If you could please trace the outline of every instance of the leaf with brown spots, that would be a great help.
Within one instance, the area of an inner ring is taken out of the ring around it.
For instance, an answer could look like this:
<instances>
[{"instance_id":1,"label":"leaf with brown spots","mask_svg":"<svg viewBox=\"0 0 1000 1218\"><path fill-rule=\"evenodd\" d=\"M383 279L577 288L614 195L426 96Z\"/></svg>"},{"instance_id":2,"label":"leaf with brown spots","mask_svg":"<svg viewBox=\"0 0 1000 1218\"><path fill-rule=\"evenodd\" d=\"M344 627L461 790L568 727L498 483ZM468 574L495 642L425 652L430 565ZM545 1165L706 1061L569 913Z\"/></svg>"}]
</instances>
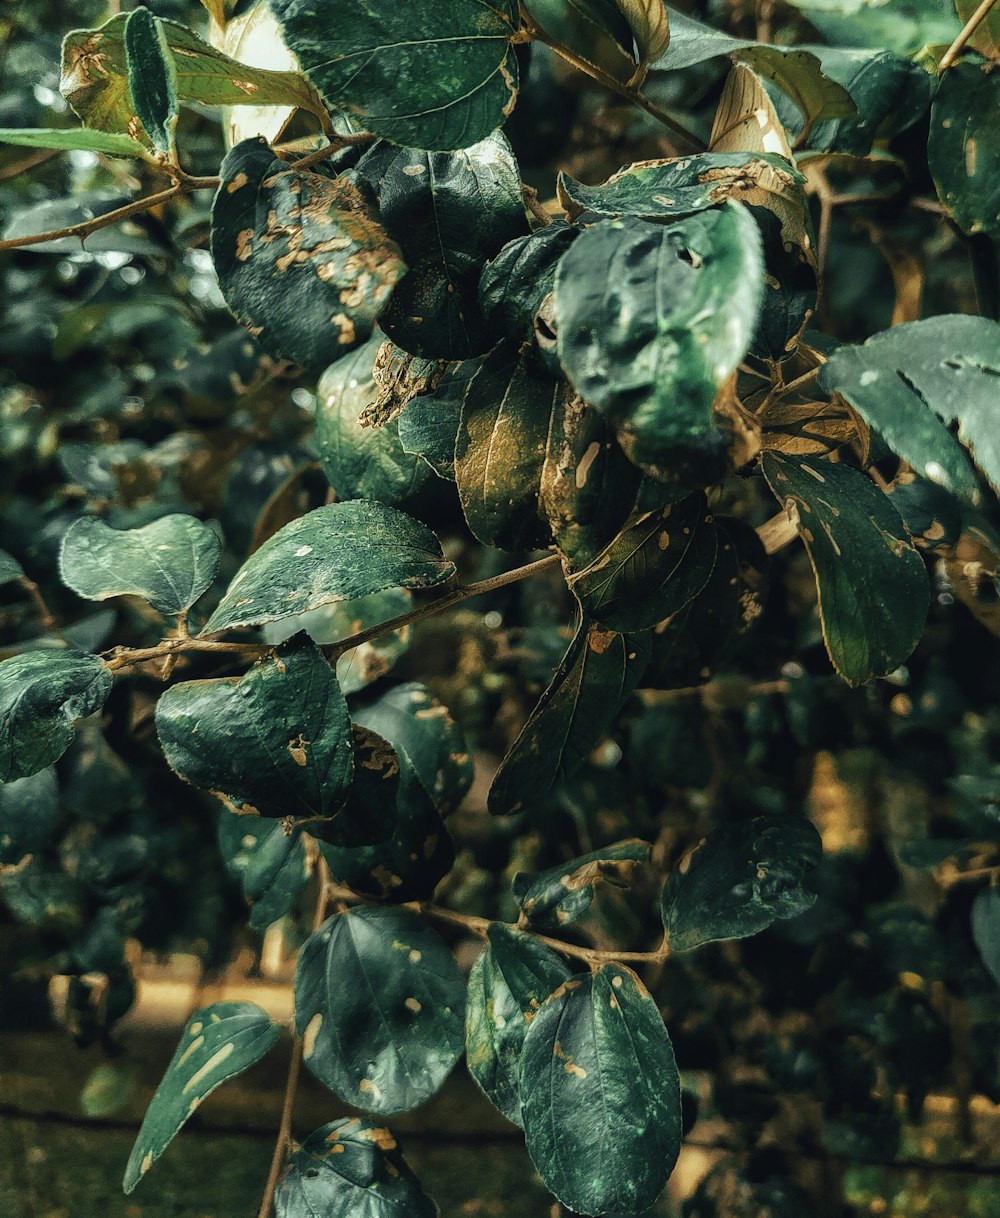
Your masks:
<instances>
[{"instance_id":1,"label":"leaf with brown spots","mask_svg":"<svg viewBox=\"0 0 1000 1218\"><path fill-rule=\"evenodd\" d=\"M567 1208L582 1215L635 1214L649 1208L660 1194L677 1161L682 1135L680 1082L671 1041L655 1003L633 971L610 963L594 973L569 980L546 1000L527 1030L521 1060L520 1091L527 1149L545 1184Z\"/></svg>"},{"instance_id":2,"label":"leaf with brown spots","mask_svg":"<svg viewBox=\"0 0 1000 1218\"><path fill-rule=\"evenodd\" d=\"M1000 103L1000 77L994 72L984 73L978 64L967 62L953 66L942 77L932 105L928 149L928 163L939 199L966 233L1000 234L1000 151L996 135L996 121Z\"/></svg>"},{"instance_id":3,"label":"leaf with brown spots","mask_svg":"<svg viewBox=\"0 0 1000 1218\"><path fill-rule=\"evenodd\" d=\"M295 170L274 154L263 139L250 139L236 146L225 158L220 169L221 183L213 204L211 250L223 296L234 315L271 354L305 365L326 365L367 340L406 268L400 249L377 220L368 188L352 169L334 178Z\"/></svg>"},{"instance_id":4,"label":"leaf with brown spots","mask_svg":"<svg viewBox=\"0 0 1000 1218\"><path fill-rule=\"evenodd\" d=\"M855 685L890 674L909 657L923 633L930 597L928 572L892 502L865 475L844 465L765 452L761 466L773 493L786 509L805 545L815 574L824 640L833 665L848 684Z\"/></svg>"},{"instance_id":5,"label":"leaf with brown spots","mask_svg":"<svg viewBox=\"0 0 1000 1218\"><path fill-rule=\"evenodd\" d=\"M523 915L532 926L548 928L556 928L581 917L593 902L597 885L604 881L619 887L626 887L632 863L649 861L651 845L636 838L612 844L538 873L517 873L512 880L512 888Z\"/></svg>"},{"instance_id":6,"label":"leaf with brown spots","mask_svg":"<svg viewBox=\"0 0 1000 1218\"><path fill-rule=\"evenodd\" d=\"M123 1188L126 1195L132 1191L202 1101L222 1083L244 1071L261 1059L277 1042L281 1030L260 1007L248 1002L222 1002L203 1007L192 1014L186 1025L175 1053L148 1107L125 1170Z\"/></svg>"}]
</instances>

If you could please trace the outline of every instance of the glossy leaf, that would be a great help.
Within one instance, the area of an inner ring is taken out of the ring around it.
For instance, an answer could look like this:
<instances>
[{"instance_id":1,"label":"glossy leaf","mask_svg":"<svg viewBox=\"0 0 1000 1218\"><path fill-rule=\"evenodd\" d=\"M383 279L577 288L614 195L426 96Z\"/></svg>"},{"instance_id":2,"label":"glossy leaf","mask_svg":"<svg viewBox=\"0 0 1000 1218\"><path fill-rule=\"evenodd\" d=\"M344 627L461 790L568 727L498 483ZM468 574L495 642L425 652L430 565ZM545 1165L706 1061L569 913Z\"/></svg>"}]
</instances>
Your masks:
<instances>
[{"instance_id":1,"label":"glossy leaf","mask_svg":"<svg viewBox=\"0 0 1000 1218\"><path fill-rule=\"evenodd\" d=\"M100 709L111 691L112 675L105 663L96 656L77 651L52 649L28 652L0 662L0 783L33 776L56 761L68 748L73 738L75 721Z\"/></svg>"},{"instance_id":2,"label":"glossy leaf","mask_svg":"<svg viewBox=\"0 0 1000 1218\"><path fill-rule=\"evenodd\" d=\"M717 390L743 356L755 330L763 283L759 234L748 211L728 202L724 208L698 215L666 227L638 219L604 220L585 230L562 257L556 275L556 313L559 356L576 390L615 424L630 456L642 462L664 457L676 446L693 444L713 434L711 409Z\"/></svg>"},{"instance_id":3,"label":"glossy leaf","mask_svg":"<svg viewBox=\"0 0 1000 1218\"><path fill-rule=\"evenodd\" d=\"M518 168L508 141L498 132L463 150L448 154L377 144L362 157L356 169L376 190L381 218L400 244L409 273L396 289L379 323L386 335L403 350L423 357L461 360L484 352L492 345L478 303L478 282L483 263L527 229Z\"/></svg>"},{"instance_id":4,"label":"glossy leaf","mask_svg":"<svg viewBox=\"0 0 1000 1218\"><path fill-rule=\"evenodd\" d=\"M576 238L579 230L556 221L526 236L518 237L507 243L483 269L479 284L479 304L488 325L493 333L519 343L530 337L536 337L539 313L553 289L558 261Z\"/></svg>"},{"instance_id":5,"label":"glossy leaf","mask_svg":"<svg viewBox=\"0 0 1000 1218\"><path fill-rule=\"evenodd\" d=\"M588 566L570 576L568 582L584 609L598 620L615 630L645 630L679 612L706 586L715 564L718 544L717 529L701 493L672 506L644 514L622 531Z\"/></svg>"},{"instance_id":6,"label":"glossy leaf","mask_svg":"<svg viewBox=\"0 0 1000 1218\"><path fill-rule=\"evenodd\" d=\"M212 209L212 255L222 292L233 314L269 353L309 366L330 363L366 340L406 268L399 250L376 218L366 192L352 170L333 178L294 170L261 139L250 139L231 150L221 165L221 182Z\"/></svg>"},{"instance_id":7,"label":"glossy leaf","mask_svg":"<svg viewBox=\"0 0 1000 1218\"><path fill-rule=\"evenodd\" d=\"M489 810L495 814L512 814L545 801L560 781L573 775L603 738L621 706L641 678L650 654L646 635L622 635L583 618L553 678L496 773L488 797Z\"/></svg>"},{"instance_id":8,"label":"glossy leaf","mask_svg":"<svg viewBox=\"0 0 1000 1218\"><path fill-rule=\"evenodd\" d=\"M605 965L597 972L565 981L541 1007L525 1036L521 1065L521 1099L527 1149L545 1184L568 1209L581 1214L637 1213L650 1207L664 1187L676 1161L681 1145L681 1106L679 1077L669 1036L654 1002L633 972L619 965Z\"/></svg>"},{"instance_id":9,"label":"glossy leaf","mask_svg":"<svg viewBox=\"0 0 1000 1218\"><path fill-rule=\"evenodd\" d=\"M407 1165L391 1132L359 1118L344 1117L316 1129L290 1157L287 1174L282 1178L275 1195L275 1218L387 1218L437 1218L439 1212Z\"/></svg>"},{"instance_id":10,"label":"glossy leaf","mask_svg":"<svg viewBox=\"0 0 1000 1218\"><path fill-rule=\"evenodd\" d=\"M892 672L910 655L922 635L930 599L928 573L891 501L860 472L843 465L765 453L761 463L766 479L805 543L816 579L823 636L833 665L848 684L857 685Z\"/></svg>"},{"instance_id":11,"label":"glossy leaf","mask_svg":"<svg viewBox=\"0 0 1000 1218\"><path fill-rule=\"evenodd\" d=\"M244 899L250 907L249 927L261 933L289 911L311 874L313 869L300 832L295 828L289 833L282 822L222 812L219 822L219 845L228 873L240 883Z\"/></svg>"},{"instance_id":12,"label":"glossy leaf","mask_svg":"<svg viewBox=\"0 0 1000 1218\"><path fill-rule=\"evenodd\" d=\"M60 150L80 150L127 157L144 157L149 153L145 145L128 135L82 128L0 128L0 143L19 146Z\"/></svg>"},{"instance_id":13,"label":"glossy leaf","mask_svg":"<svg viewBox=\"0 0 1000 1218\"><path fill-rule=\"evenodd\" d=\"M354 600L392 587L425 588L440 584L454 575L454 565L443 557L438 541L423 524L381 503L352 501L318 508L285 526L260 547L241 568L202 633L209 634L234 627L275 621L331 603Z\"/></svg>"},{"instance_id":14,"label":"glossy leaf","mask_svg":"<svg viewBox=\"0 0 1000 1218\"><path fill-rule=\"evenodd\" d=\"M476 961L469 975L466 1012L465 1047L468 1071L487 1097L514 1124L521 1126L519 1090L520 1056L527 1029L542 1003L571 973L561 958L531 935L510 929L502 923L494 923L489 928L487 945Z\"/></svg>"},{"instance_id":15,"label":"glossy leaf","mask_svg":"<svg viewBox=\"0 0 1000 1218\"><path fill-rule=\"evenodd\" d=\"M123 1186L125 1193L131 1193L139 1182L198 1106L217 1086L247 1069L261 1059L277 1042L281 1030L260 1007L248 1002L221 1002L199 1009L189 1019L173 1057L147 1110L125 1171Z\"/></svg>"},{"instance_id":16,"label":"glossy leaf","mask_svg":"<svg viewBox=\"0 0 1000 1218\"><path fill-rule=\"evenodd\" d=\"M663 892L662 913L671 951L686 951L715 940L741 938L756 934L779 920L794 917L813 906L817 895L803 884L806 876L818 866L822 855L821 839L812 824L803 818L768 816L730 824L713 831L669 876Z\"/></svg>"},{"instance_id":17,"label":"glossy leaf","mask_svg":"<svg viewBox=\"0 0 1000 1218\"><path fill-rule=\"evenodd\" d=\"M178 116L178 99L173 58L158 20L148 8L141 6L128 13L122 33L129 90L136 109L136 115L157 150L169 158L175 155L175 134Z\"/></svg>"},{"instance_id":18,"label":"glossy leaf","mask_svg":"<svg viewBox=\"0 0 1000 1218\"><path fill-rule=\"evenodd\" d=\"M184 682L168 688L157 703L156 722L159 739L171 767L186 780L217 795L234 811L267 817L331 816L342 806L350 788L354 766L348 711L334 674L314 644L295 638L255 665L243 677Z\"/></svg>"},{"instance_id":19,"label":"glossy leaf","mask_svg":"<svg viewBox=\"0 0 1000 1218\"><path fill-rule=\"evenodd\" d=\"M501 125L512 110L517 94L517 67L510 41L520 24L515 0L426 0L399 6L365 2L348 4L332 0L271 0L271 7L280 22L286 42L298 58L305 73L331 106L346 110L360 126L398 144L437 150L464 148L480 140Z\"/></svg>"},{"instance_id":20,"label":"glossy leaf","mask_svg":"<svg viewBox=\"0 0 1000 1218\"><path fill-rule=\"evenodd\" d=\"M994 418L996 377L1000 369L1000 326L988 319L961 315L945 315L894 327L855 347L844 346L835 351L820 373L819 384L827 393L839 392L894 451L923 476L971 504L979 502L979 487L967 457L949 428L957 423L958 436L995 487L1000 487L1000 444Z\"/></svg>"},{"instance_id":21,"label":"glossy leaf","mask_svg":"<svg viewBox=\"0 0 1000 1218\"><path fill-rule=\"evenodd\" d=\"M176 514L164 516L138 529L116 530L94 517L84 517L73 524L64 535L60 551L60 575L64 583L83 598L100 601L122 595L140 595L161 613L174 615L189 609L211 584L218 569L222 546L217 531L192 516Z\"/></svg>"},{"instance_id":22,"label":"glossy leaf","mask_svg":"<svg viewBox=\"0 0 1000 1218\"><path fill-rule=\"evenodd\" d=\"M516 873L511 885L523 915L532 926L555 928L577 919L583 915L594 901L596 885L605 880L619 887L626 886L621 873L630 871L630 864L639 861L649 861L651 846L637 838L612 844L539 873Z\"/></svg>"},{"instance_id":23,"label":"glossy leaf","mask_svg":"<svg viewBox=\"0 0 1000 1218\"><path fill-rule=\"evenodd\" d=\"M1000 235L1000 153L995 136L995 122L1000 103L1000 76L985 73L974 63L961 63L950 68L942 77L934 98L928 144L928 163L939 198L964 232Z\"/></svg>"},{"instance_id":24,"label":"glossy leaf","mask_svg":"<svg viewBox=\"0 0 1000 1218\"><path fill-rule=\"evenodd\" d=\"M382 907L360 907L328 919L301 947L295 977L295 1021L304 1044L304 1060L310 1071L343 1100L365 1110L391 1114L418 1107L439 1089L463 1050L464 984L452 955L438 935L409 912ZM364 985L344 985L344 978L364 978Z\"/></svg>"},{"instance_id":25,"label":"glossy leaf","mask_svg":"<svg viewBox=\"0 0 1000 1218\"><path fill-rule=\"evenodd\" d=\"M59 787L54 769L50 767L23 778L0 784L0 866L16 865L27 855L35 854L45 845L56 823L59 811Z\"/></svg>"}]
</instances>

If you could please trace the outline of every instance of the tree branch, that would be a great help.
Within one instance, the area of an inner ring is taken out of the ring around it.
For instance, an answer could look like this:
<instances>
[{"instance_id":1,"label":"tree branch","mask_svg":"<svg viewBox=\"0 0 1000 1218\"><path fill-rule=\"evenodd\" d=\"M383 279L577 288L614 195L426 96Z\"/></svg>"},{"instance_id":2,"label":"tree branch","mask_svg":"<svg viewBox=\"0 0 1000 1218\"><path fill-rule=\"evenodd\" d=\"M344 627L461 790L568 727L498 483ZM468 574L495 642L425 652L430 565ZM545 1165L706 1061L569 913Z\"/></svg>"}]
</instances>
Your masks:
<instances>
[{"instance_id":1,"label":"tree branch","mask_svg":"<svg viewBox=\"0 0 1000 1218\"><path fill-rule=\"evenodd\" d=\"M938 65L938 75L943 74L955 61L979 26L990 12L996 0L982 0L982 2L969 19L952 44L945 53Z\"/></svg>"},{"instance_id":2,"label":"tree branch","mask_svg":"<svg viewBox=\"0 0 1000 1218\"><path fill-rule=\"evenodd\" d=\"M181 181L164 190L137 200L87 221L53 230L0 240L0 251L6 251L69 237L78 237L82 244L85 238L96 231L158 206L181 194L196 188Z\"/></svg>"}]
</instances>

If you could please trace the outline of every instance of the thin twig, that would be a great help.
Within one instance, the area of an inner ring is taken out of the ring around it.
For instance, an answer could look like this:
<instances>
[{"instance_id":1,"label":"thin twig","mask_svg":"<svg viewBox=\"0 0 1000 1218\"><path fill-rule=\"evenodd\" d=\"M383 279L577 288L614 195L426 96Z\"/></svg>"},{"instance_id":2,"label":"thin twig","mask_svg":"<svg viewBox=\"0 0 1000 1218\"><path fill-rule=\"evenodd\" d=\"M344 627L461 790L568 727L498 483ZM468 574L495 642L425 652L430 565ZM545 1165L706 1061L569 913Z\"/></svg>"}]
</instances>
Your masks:
<instances>
[{"instance_id":1,"label":"thin twig","mask_svg":"<svg viewBox=\"0 0 1000 1218\"><path fill-rule=\"evenodd\" d=\"M82 243L87 236L96 231L158 206L194 188L183 182L179 182L167 189L142 198L87 221L53 230L0 240L0 251L12 250L69 237L78 237Z\"/></svg>"},{"instance_id":2,"label":"thin twig","mask_svg":"<svg viewBox=\"0 0 1000 1218\"><path fill-rule=\"evenodd\" d=\"M984 0L969 19L952 44L945 53L938 65L938 75L943 74L953 63L965 47L968 41L991 10L997 0Z\"/></svg>"},{"instance_id":3,"label":"thin twig","mask_svg":"<svg viewBox=\"0 0 1000 1218\"><path fill-rule=\"evenodd\" d=\"M25 574L18 576L18 582L29 595L38 613L45 630L61 637L61 632L57 620L46 602L38 584Z\"/></svg>"},{"instance_id":4,"label":"thin twig","mask_svg":"<svg viewBox=\"0 0 1000 1218\"><path fill-rule=\"evenodd\" d=\"M41 148L33 150L31 154L10 165L0 168L0 181L12 179L58 156L62 150Z\"/></svg>"}]
</instances>

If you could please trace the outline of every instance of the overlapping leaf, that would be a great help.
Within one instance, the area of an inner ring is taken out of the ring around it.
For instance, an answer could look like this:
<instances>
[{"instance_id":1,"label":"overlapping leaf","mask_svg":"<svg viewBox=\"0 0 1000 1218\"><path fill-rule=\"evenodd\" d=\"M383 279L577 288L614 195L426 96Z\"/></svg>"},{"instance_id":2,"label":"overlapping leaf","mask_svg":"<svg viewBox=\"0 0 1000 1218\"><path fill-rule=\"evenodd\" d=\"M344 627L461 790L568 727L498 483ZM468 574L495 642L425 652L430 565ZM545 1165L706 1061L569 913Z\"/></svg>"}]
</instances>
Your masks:
<instances>
[{"instance_id":1,"label":"overlapping leaf","mask_svg":"<svg viewBox=\"0 0 1000 1218\"><path fill-rule=\"evenodd\" d=\"M129 91L136 108L136 115L157 151L171 158L176 154L175 134L178 117L178 103L176 73L173 59L163 30L157 18L143 5L128 13L122 32Z\"/></svg>"},{"instance_id":2,"label":"overlapping leaf","mask_svg":"<svg viewBox=\"0 0 1000 1218\"><path fill-rule=\"evenodd\" d=\"M649 843L634 839L609 845L539 873L518 873L513 877L512 886L523 916L532 925L539 927L557 927L581 917L594 901L596 885L603 881L625 887L623 875L628 873L631 863L648 861L651 851Z\"/></svg>"},{"instance_id":3,"label":"overlapping leaf","mask_svg":"<svg viewBox=\"0 0 1000 1218\"><path fill-rule=\"evenodd\" d=\"M248 925L260 933L289 911L312 872L312 863L298 829L288 832L283 822L223 812L219 824L219 845L228 873L240 883L244 899L250 907Z\"/></svg>"}]
</instances>

